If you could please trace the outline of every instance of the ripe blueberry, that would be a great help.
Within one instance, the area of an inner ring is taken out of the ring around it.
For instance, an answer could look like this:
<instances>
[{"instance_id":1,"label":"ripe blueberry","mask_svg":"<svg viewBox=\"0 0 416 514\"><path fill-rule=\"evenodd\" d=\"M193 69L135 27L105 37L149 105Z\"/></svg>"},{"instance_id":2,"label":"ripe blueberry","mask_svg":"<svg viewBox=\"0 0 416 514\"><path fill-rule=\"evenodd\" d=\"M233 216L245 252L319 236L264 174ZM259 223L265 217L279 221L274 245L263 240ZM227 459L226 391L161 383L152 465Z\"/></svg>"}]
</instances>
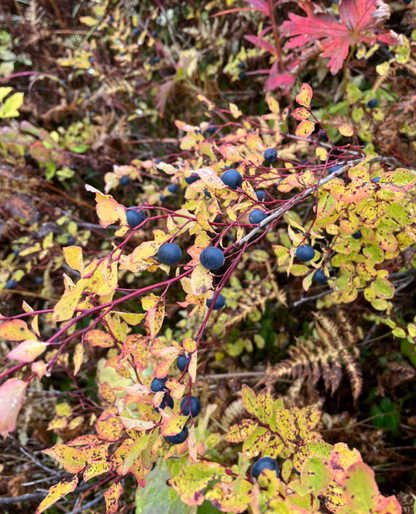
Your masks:
<instances>
[{"instance_id":1,"label":"ripe blueberry","mask_svg":"<svg viewBox=\"0 0 416 514\"><path fill-rule=\"evenodd\" d=\"M179 356L176 363L179 370L182 372L185 370L190 360L190 356L188 357L184 354L180 356Z\"/></svg>"},{"instance_id":2,"label":"ripe blueberry","mask_svg":"<svg viewBox=\"0 0 416 514\"><path fill-rule=\"evenodd\" d=\"M185 182L189 185L199 180L200 178L199 176L195 174L191 174L190 176L185 178Z\"/></svg>"},{"instance_id":3,"label":"ripe blueberry","mask_svg":"<svg viewBox=\"0 0 416 514\"><path fill-rule=\"evenodd\" d=\"M214 247L208 247L201 252L200 257L200 262L202 266L211 271L219 269L224 263L224 255L222 251L218 248Z\"/></svg>"},{"instance_id":4,"label":"ripe blueberry","mask_svg":"<svg viewBox=\"0 0 416 514\"><path fill-rule=\"evenodd\" d=\"M157 38L158 37L158 33L157 31L153 31L152 30L151 35L153 38Z\"/></svg>"},{"instance_id":5,"label":"ripe blueberry","mask_svg":"<svg viewBox=\"0 0 416 514\"><path fill-rule=\"evenodd\" d=\"M262 211L258 209L254 209L254 210L250 212L249 216L249 220L251 224L258 224L264 220L267 216L267 214Z\"/></svg>"},{"instance_id":6,"label":"ripe blueberry","mask_svg":"<svg viewBox=\"0 0 416 514\"><path fill-rule=\"evenodd\" d=\"M160 62L160 58L156 56L156 57L151 58L150 63L152 64L156 64Z\"/></svg>"},{"instance_id":7,"label":"ripe blueberry","mask_svg":"<svg viewBox=\"0 0 416 514\"><path fill-rule=\"evenodd\" d=\"M159 379L160 378L154 378L151 383L150 387L151 391L156 393L157 392L163 391L168 388L166 388L165 384L167 380L167 378L163 378Z\"/></svg>"},{"instance_id":8,"label":"ripe blueberry","mask_svg":"<svg viewBox=\"0 0 416 514\"><path fill-rule=\"evenodd\" d=\"M75 238L71 236L68 239L68 245L70 245L70 246L75 244Z\"/></svg>"},{"instance_id":9,"label":"ripe blueberry","mask_svg":"<svg viewBox=\"0 0 416 514\"><path fill-rule=\"evenodd\" d=\"M188 402L188 397L184 397L181 402L180 406L182 413L182 415L189 416L189 412L191 411L192 417L194 417L198 416L201 411L202 406L200 401L199 398L195 397L196 396L191 396L190 398L190 402ZM188 408L190 404L191 408Z\"/></svg>"},{"instance_id":10,"label":"ripe blueberry","mask_svg":"<svg viewBox=\"0 0 416 514\"><path fill-rule=\"evenodd\" d=\"M380 177L375 177L371 180L375 183L378 183L380 181Z\"/></svg>"},{"instance_id":11,"label":"ripe blueberry","mask_svg":"<svg viewBox=\"0 0 416 514\"><path fill-rule=\"evenodd\" d=\"M141 34L141 30L140 29L136 27L135 29L134 27L133 34L135 36L139 36Z\"/></svg>"},{"instance_id":12,"label":"ripe blueberry","mask_svg":"<svg viewBox=\"0 0 416 514\"><path fill-rule=\"evenodd\" d=\"M373 109L373 108L377 107L378 102L376 98L375 98L371 99L371 100L367 102L367 106L369 109Z\"/></svg>"},{"instance_id":13,"label":"ripe blueberry","mask_svg":"<svg viewBox=\"0 0 416 514\"><path fill-rule=\"evenodd\" d=\"M177 193L178 189L177 185L175 184L170 184L167 189L168 189L169 192L173 194Z\"/></svg>"},{"instance_id":14,"label":"ripe blueberry","mask_svg":"<svg viewBox=\"0 0 416 514\"><path fill-rule=\"evenodd\" d=\"M127 186L130 182L130 178L127 176L123 176L120 180L120 185L125 186Z\"/></svg>"},{"instance_id":15,"label":"ripe blueberry","mask_svg":"<svg viewBox=\"0 0 416 514\"><path fill-rule=\"evenodd\" d=\"M411 0L403 0L403 4L404 3L407 5L411 3L413 1Z\"/></svg>"},{"instance_id":16,"label":"ripe blueberry","mask_svg":"<svg viewBox=\"0 0 416 514\"><path fill-rule=\"evenodd\" d=\"M208 198L212 198L212 197L209 191L205 188L204 187L203 193L204 191L205 198L210 199Z\"/></svg>"},{"instance_id":17,"label":"ripe blueberry","mask_svg":"<svg viewBox=\"0 0 416 514\"><path fill-rule=\"evenodd\" d=\"M353 234L352 235L353 238L357 240L361 239L362 237L362 235L361 230L359 230Z\"/></svg>"},{"instance_id":18,"label":"ripe blueberry","mask_svg":"<svg viewBox=\"0 0 416 514\"><path fill-rule=\"evenodd\" d=\"M302 262L307 262L314 258L315 253L313 248L309 245L305 244L298 247L297 246L296 253L296 258Z\"/></svg>"},{"instance_id":19,"label":"ripe blueberry","mask_svg":"<svg viewBox=\"0 0 416 514\"><path fill-rule=\"evenodd\" d=\"M254 463L251 469L251 476L257 479L262 472L266 469L273 470L271 471L276 471L276 475L279 476L279 469L278 465L276 461L270 457L261 457L258 461Z\"/></svg>"},{"instance_id":20,"label":"ripe blueberry","mask_svg":"<svg viewBox=\"0 0 416 514\"><path fill-rule=\"evenodd\" d=\"M263 201L266 197L266 192L262 190L258 190L260 191L256 191L256 196L259 201Z\"/></svg>"},{"instance_id":21,"label":"ripe blueberry","mask_svg":"<svg viewBox=\"0 0 416 514\"><path fill-rule=\"evenodd\" d=\"M17 285L17 282L15 280L11 279L6 282L6 289L12 290L16 289Z\"/></svg>"},{"instance_id":22,"label":"ripe blueberry","mask_svg":"<svg viewBox=\"0 0 416 514\"><path fill-rule=\"evenodd\" d=\"M212 134L218 129L214 126L210 125L206 130L206 132L210 133L208 134Z\"/></svg>"},{"instance_id":23,"label":"ripe blueberry","mask_svg":"<svg viewBox=\"0 0 416 514\"><path fill-rule=\"evenodd\" d=\"M43 284L44 279L42 278L44 277L37 277L35 278L35 282L38 286L39 285Z\"/></svg>"},{"instance_id":24,"label":"ripe blueberry","mask_svg":"<svg viewBox=\"0 0 416 514\"><path fill-rule=\"evenodd\" d=\"M241 187L243 180L241 175L237 170L233 169L229 169L223 174L221 178L224 184L234 190L238 189L237 188L237 187Z\"/></svg>"},{"instance_id":25,"label":"ripe blueberry","mask_svg":"<svg viewBox=\"0 0 416 514\"><path fill-rule=\"evenodd\" d=\"M330 168L329 167L328 173L331 174L337 171L343 167L341 166L335 166Z\"/></svg>"},{"instance_id":26,"label":"ripe blueberry","mask_svg":"<svg viewBox=\"0 0 416 514\"><path fill-rule=\"evenodd\" d=\"M239 79L241 80L245 80L246 78L247 77L245 72L240 72L239 75Z\"/></svg>"},{"instance_id":27,"label":"ripe blueberry","mask_svg":"<svg viewBox=\"0 0 416 514\"><path fill-rule=\"evenodd\" d=\"M134 229L136 227L142 223L146 218L146 217L143 211L136 212L138 211L135 210L127 210L126 213L127 222L130 228Z\"/></svg>"},{"instance_id":28,"label":"ripe blueberry","mask_svg":"<svg viewBox=\"0 0 416 514\"><path fill-rule=\"evenodd\" d=\"M183 429L179 434L172 436L167 436L165 437L168 442L175 445L181 444L187 439L188 435L188 429L186 425L185 425Z\"/></svg>"},{"instance_id":29,"label":"ripe blueberry","mask_svg":"<svg viewBox=\"0 0 416 514\"><path fill-rule=\"evenodd\" d=\"M238 66L239 69L245 69L245 64L244 62L240 62Z\"/></svg>"},{"instance_id":30,"label":"ripe blueberry","mask_svg":"<svg viewBox=\"0 0 416 514\"><path fill-rule=\"evenodd\" d=\"M323 270L316 270L313 276L313 281L319 284L323 284L327 283L328 279Z\"/></svg>"},{"instance_id":31,"label":"ripe blueberry","mask_svg":"<svg viewBox=\"0 0 416 514\"><path fill-rule=\"evenodd\" d=\"M216 311L222 309L225 305L225 299L221 293L220 293L217 298L214 305L213 310ZM214 297L211 299L207 299L206 304L209 309L213 303Z\"/></svg>"},{"instance_id":32,"label":"ripe blueberry","mask_svg":"<svg viewBox=\"0 0 416 514\"><path fill-rule=\"evenodd\" d=\"M161 263L166 265L173 266L179 263L182 257L182 252L180 248L177 244L173 243L167 243L160 247L158 251L158 258Z\"/></svg>"},{"instance_id":33,"label":"ripe blueberry","mask_svg":"<svg viewBox=\"0 0 416 514\"><path fill-rule=\"evenodd\" d=\"M167 196L161 195L160 194L159 200L162 202L166 201L168 198Z\"/></svg>"},{"instance_id":34,"label":"ripe blueberry","mask_svg":"<svg viewBox=\"0 0 416 514\"><path fill-rule=\"evenodd\" d=\"M161 409L165 409L167 405L168 406L171 408L173 408L174 404L172 397L166 393L165 394L161 402L158 408L157 409L154 405L154 410L158 412L160 408Z\"/></svg>"},{"instance_id":35,"label":"ripe blueberry","mask_svg":"<svg viewBox=\"0 0 416 514\"><path fill-rule=\"evenodd\" d=\"M264 160L269 163L272 163L276 161L277 157L277 151L271 147L264 152Z\"/></svg>"}]
</instances>

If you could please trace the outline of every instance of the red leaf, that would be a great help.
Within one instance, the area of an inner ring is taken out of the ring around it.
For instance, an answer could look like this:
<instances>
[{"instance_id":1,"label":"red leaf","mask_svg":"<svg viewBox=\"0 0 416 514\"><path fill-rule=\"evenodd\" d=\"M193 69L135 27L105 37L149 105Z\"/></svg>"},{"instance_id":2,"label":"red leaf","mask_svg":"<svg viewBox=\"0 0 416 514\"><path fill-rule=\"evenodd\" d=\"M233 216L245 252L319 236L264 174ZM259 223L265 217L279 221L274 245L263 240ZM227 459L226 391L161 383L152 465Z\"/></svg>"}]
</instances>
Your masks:
<instances>
[{"instance_id":1,"label":"red leaf","mask_svg":"<svg viewBox=\"0 0 416 514\"><path fill-rule=\"evenodd\" d=\"M265 29L257 36L244 36L245 40L246 39L254 45L265 50L273 55L277 55L276 50L276 48L267 41L263 39L264 35L271 30L271 27L269 27Z\"/></svg>"},{"instance_id":2,"label":"red leaf","mask_svg":"<svg viewBox=\"0 0 416 514\"><path fill-rule=\"evenodd\" d=\"M243 0L247 3L251 4L255 9L260 11L264 13L266 17L270 17L270 11L268 6L268 2L265 0Z\"/></svg>"},{"instance_id":3,"label":"red leaf","mask_svg":"<svg viewBox=\"0 0 416 514\"><path fill-rule=\"evenodd\" d=\"M285 21L282 26L282 34L290 36L290 40L285 47L289 49L313 46L318 39L324 50L321 56L330 59L329 64L331 73L335 74L341 69L349 51L349 47L361 43L366 43L373 45L378 41L393 45L397 43L397 37L393 32L381 28L386 18L383 9L384 4L376 7L377 0L341 0L339 9L340 17L339 22L333 15L322 11L319 6L308 0L299 1L300 6L306 13L306 18L292 13L289 14L290 21ZM373 32L377 30L377 35Z\"/></svg>"}]
</instances>

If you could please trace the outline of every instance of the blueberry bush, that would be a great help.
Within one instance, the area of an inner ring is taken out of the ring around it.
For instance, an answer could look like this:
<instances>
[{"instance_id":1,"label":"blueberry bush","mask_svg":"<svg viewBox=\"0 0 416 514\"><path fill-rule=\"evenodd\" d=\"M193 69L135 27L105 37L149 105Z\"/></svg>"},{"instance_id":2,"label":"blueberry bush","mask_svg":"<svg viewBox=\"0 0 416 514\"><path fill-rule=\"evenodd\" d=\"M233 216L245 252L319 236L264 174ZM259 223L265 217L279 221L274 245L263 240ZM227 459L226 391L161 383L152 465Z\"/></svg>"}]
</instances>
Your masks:
<instances>
[{"instance_id":1,"label":"blueberry bush","mask_svg":"<svg viewBox=\"0 0 416 514\"><path fill-rule=\"evenodd\" d=\"M416 263L416 159L414 105L416 28L412 3L386 3L379 0L342 0L338 3L250 1L145 2L37 3L33 1L3 6L0 15L6 26L0 33L0 147L3 199L0 205L0 431L5 458L0 457L0 504L11 514L29 505L35 512L155 513L270 513L399 514L412 511L414 502L416 321L413 293Z\"/></svg>"}]
</instances>

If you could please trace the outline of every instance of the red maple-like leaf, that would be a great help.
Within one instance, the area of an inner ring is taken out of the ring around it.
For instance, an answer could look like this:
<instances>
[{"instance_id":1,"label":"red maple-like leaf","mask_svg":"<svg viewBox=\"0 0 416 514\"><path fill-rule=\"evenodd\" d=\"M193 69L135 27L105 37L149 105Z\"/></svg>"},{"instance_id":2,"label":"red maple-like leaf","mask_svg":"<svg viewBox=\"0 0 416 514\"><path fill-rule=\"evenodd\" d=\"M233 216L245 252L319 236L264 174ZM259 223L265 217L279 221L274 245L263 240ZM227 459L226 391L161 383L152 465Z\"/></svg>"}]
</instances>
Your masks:
<instances>
[{"instance_id":1,"label":"red maple-like leaf","mask_svg":"<svg viewBox=\"0 0 416 514\"><path fill-rule=\"evenodd\" d=\"M385 21L389 16L388 6L381 0L340 0L339 7L340 21L309 0L300 0L299 5L306 13L306 17L293 14L289 14L290 21L285 21L282 26L282 34L292 37L284 48L290 49L306 47L318 40L323 49L322 57L330 59L329 64L331 73L335 74L341 69L349 51L349 47L361 43L374 44L379 41L391 45L397 44L398 36L392 31L381 28Z\"/></svg>"}]
</instances>

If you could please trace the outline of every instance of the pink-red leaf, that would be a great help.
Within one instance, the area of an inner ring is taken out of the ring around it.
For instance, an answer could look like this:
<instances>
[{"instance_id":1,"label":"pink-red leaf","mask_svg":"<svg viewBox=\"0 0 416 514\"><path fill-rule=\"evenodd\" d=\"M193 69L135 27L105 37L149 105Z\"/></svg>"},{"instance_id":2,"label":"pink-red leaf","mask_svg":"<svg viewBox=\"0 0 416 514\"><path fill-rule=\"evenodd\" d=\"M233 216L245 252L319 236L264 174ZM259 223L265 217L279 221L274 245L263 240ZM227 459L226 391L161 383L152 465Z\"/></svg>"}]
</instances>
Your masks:
<instances>
[{"instance_id":1,"label":"pink-red leaf","mask_svg":"<svg viewBox=\"0 0 416 514\"><path fill-rule=\"evenodd\" d=\"M339 7L340 20L338 21L333 15L328 13L309 0L301 0L298 5L306 12L306 17L290 13L289 17L290 21L285 21L281 28L282 34L291 37L290 41L286 45L287 49L310 47L315 45L318 39L323 50L321 57L330 59L329 66L332 74L336 74L342 67L344 62L348 55L350 47L361 43L373 45L377 42L382 42L392 45L397 43L397 36L389 30L382 29L385 18L381 5L377 5L378 0L340 0Z\"/></svg>"},{"instance_id":2,"label":"pink-red leaf","mask_svg":"<svg viewBox=\"0 0 416 514\"><path fill-rule=\"evenodd\" d=\"M0 434L4 437L10 432L15 431L17 417L24 400L27 383L21 380L15 379L9 379L0 388Z\"/></svg>"}]
</instances>

